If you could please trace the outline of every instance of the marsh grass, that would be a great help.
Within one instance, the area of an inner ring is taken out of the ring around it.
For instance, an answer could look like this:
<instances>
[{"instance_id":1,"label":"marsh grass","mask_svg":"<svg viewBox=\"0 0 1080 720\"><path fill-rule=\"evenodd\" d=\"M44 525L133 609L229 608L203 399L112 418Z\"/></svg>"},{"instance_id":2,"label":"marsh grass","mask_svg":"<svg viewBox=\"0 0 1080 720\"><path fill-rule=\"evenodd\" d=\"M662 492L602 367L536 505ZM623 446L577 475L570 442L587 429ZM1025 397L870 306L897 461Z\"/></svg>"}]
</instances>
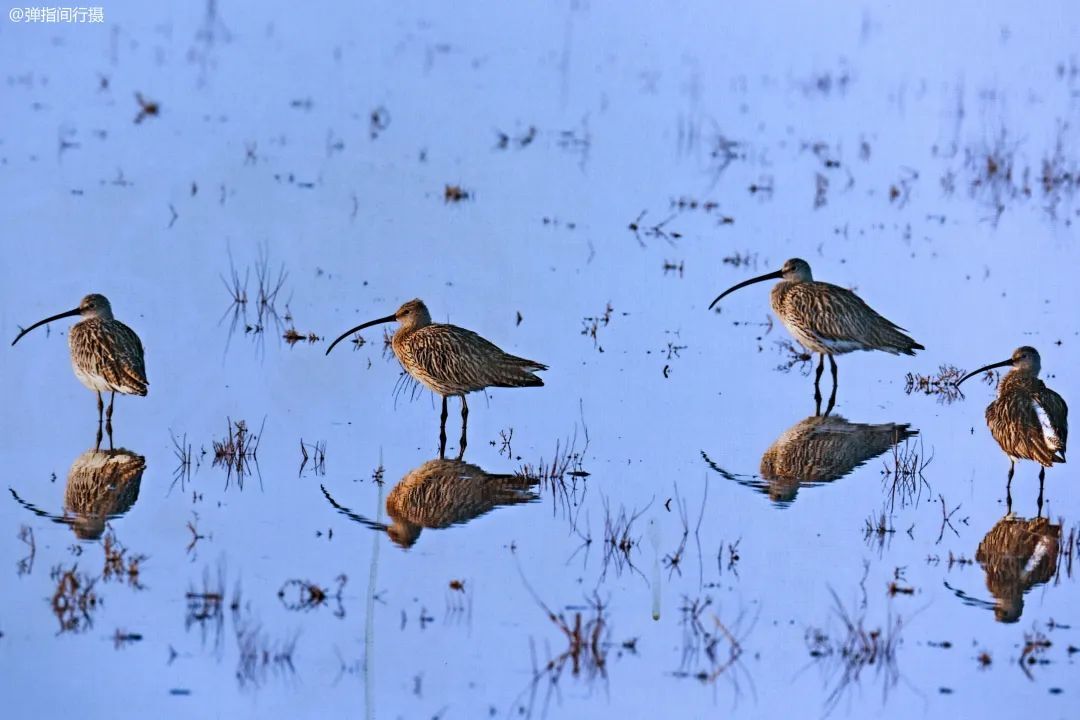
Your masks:
<instances>
[{"instance_id":1,"label":"marsh grass","mask_svg":"<svg viewBox=\"0 0 1080 720\"><path fill-rule=\"evenodd\" d=\"M20 559L17 563L17 575L21 577L31 574L36 556L36 542L32 526L22 524L16 537L27 546L27 555Z\"/></svg>"},{"instance_id":2,"label":"marsh grass","mask_svg":"<svg viewBox=\"0 0 1080 720\"><path fill-rule=\"evenodd\" d=\"M84 572L79 572L77 563L66 569L59 565L53 568L51 575L56 584L51 600L52 611L59 623L61 633L69 632L76 633L90 629L93 625L93 613L102 605L95 589L97 578L93 578Z\"/></svg>"},{"instance_id":3,"label":"marsh grass","mask_svg":"<svg viewBox=\"0 0 1080 720\"><path fill-rule=\"evenodd\" d=\"M282 339L288 341L288 333L284 333L284 322L278 310L279 301L287 308L291 297L285 297L285 289L289 275L283 263L272 270L268 247L264 244L259 246L254 266L255 291L253 297L249 296L248 290L252 276L252 267L245 268L242 276L236 267L230 250L227 250L229 269L228 277L219 275L230 301L219 321L219 326L226 318L230 319L225 351L227 352L232 338L242 326L245 335L252 337L260 350L264 349L265 332L270 328L281 335ZM253 316L249 316L249 302L254 305ZM286 309L286 314L291 321L291 316Z\"/></svg>"},{"instance_id":4,"label":"marsh grass","mask_svg":"<svg viewBox=\"0 0 1080 720\"><path fill-rule=\"evenodd\" d=\"M335 591L307 580L293 579L285 581L276 595L288 611L310 611L328 605L328 601L332 599L336 601L335 617L342 618L346 615L342 601L344 588L348 580L347 576L343 573L338 575L335 581L337 585Z\"/></svg>"},{"instance_id":5,"label":"marsh grass","mask_svg":"<svg viewBox=\"0 0 1080 720\"><path fill-rule=\"evenodd\" d=\"M617 513L613 513L607 496L601 496L605 515L604 523L602 571L599 580L600 584L605 581L609 569L613 567L618 577L625 571L630 570L645 579L644 574L633 564L632 553L640 545L640 536L635 533L635 524L652 505L653 499L644 508L628 511L621 505Z\"/></svg>"},{"instance_id":6,"label":"marsh grass","mask_svg":"<svg viewBox=\"0 0 1080 720\"><path fill-rule=\"evenodd\" d=\"M326 441L316 441L313 443L305 443L301 437L300 442L300 448L302 456L302 461L298 473L298 477L302 476L305 468L310 461L312 465L312 470L315 476L321 476L325 475Z\"/></svg>"},{"instance_id":7,"label":"marsh grass","mask_svg":"<svg viewBox=\"0 0 1080 720\"><path fill-rule=\"evenodd\" d=\"M1053 646L1051 641L1038 627L1033 627L1032 631L1024 633L1024 643L1018 661L1020 667L1029 680L1033 680L1032 667L1050 664L1051 660L1047 656L1047 651Z\"/></svg>"},{"instance_id":8,"label":"marsh grass","mask_svg":"<svg viewBox=\"0 0 1080 720\"><path fill-rule=\"evenodd\" d=\"M291 347L301 342L305 342L309 344L313 344L323 340L319 336L312 332L305 334L298 332L291 324L282 335L282 339Z\"/></svg>"},{"instance_id":9,"label":"marsh grass","mask_svg":"<svg viewBox=\"0 0 1080 720\"><path fill-rule=\"evenodd\" d=\"M144 589L140 581L140 569L142 564L147 558L145 554L130 553L126 547L117 539L114 531L110 527L102 539L102 545L104 557L104 566L101 578L106 582L114 580L125 580L129 586L139 590Z\"/></svg>"},{"instance_id":10,"label":"marsh grass","mask_svg":"<svg viewBox=\"0 0 1080 720\"><path fill-rule=\"evenodd\" d=\"M227 470L226 487L234 474L242 490L244 478L252 473L252 464L258 470L257 452L265 422L264 417L258 433L251 433L245 421L241 420L234 422L227 416L227 430L224 438L212 441L213 457L213 466L225 466Z\"/></svg>"},{"instance_id":11,"label":"marsh grass","mask_svg":"<svg viewBox=\"0 0 1080 720\"><path fill-rule=\"evenodd\" d=\"M931 486L925 477L924 472L934 459L933 449L927 456L920 434L917 443L906 437L903 444L893 443L891 457L883 462L882 477L883 489L887 491L886 507L891 515L898 499L902 508L918 504L921 499L923 491L932 492Z\"/></svg>"},{"instance_id":12,"label":"marsh grass","mask_svg":"<svg viewBox=\"0 0 1080 720\"><path fill-rule=\"evenodd\" d=\"M182 490L191 476L193 459L197 460L194 456L192 450L192 445L188 443L186 432L182 437L178 438L170 428L170 436L173 447L174 456L177 460L177 464L173 471L173 485L179 482Z\"/></svg>"},{"instance_id":13,"label":"marsh grass","mask_svg":"<svg viewBox=\"0 0 1080 720\"><path fill-rule=\"evenodd\" d=\"M241 689L261 687L270 677L283 678L295 674L294 656L299 635L294 633L276 638L270 636L248 608L240 603L239 598L233 603L231 613L238 654L237 666L235 676Z\"/></svg>"},{"instance_id":14,"label":"marsh grass","mask_svg":"<svg viewBox=\"0 0 1080 720\"><path fill-rule=\"evenodd\" d=\"M680 666L673 674L677 678L694 679L705 685L715 684L721 677L725 677L730 683L737 697L741 694L744 682L753 690L753 683L745 666L742 662L746 642L756 623L757 617L751 617L744 611L740 611L732 622L726 623L721 620L711 596L693 598L684 595L680 609L681 647Z\"/></svg>"},{"instance_id":15,"label":"marsh grass","mask_svg":"<svg viewBox=\"0 0 1080 720\"><path fill-rule=\"evenodd\" d=\"M930 396L935 396L938 402L944 404L950 404L963 396L956 383L964 375L963 371L950 364L941 364L937 373L930 375L923 375L916 373L907 373L905 377L905 394L919 393Z\"/></svg>"},{"instance_id":16,"label":"marsh grass","mask_svg":"<svg viewBox=\"0 0 1080 720\"><path fill-rule=\"evenodd\" d=\"M537 463L523 463L518 470L519 475L532 479L539 485L541 492L551 494L553 515L560 512L573 523L576 519L576 509L580 507L587 489L586 479L591 474L583 468L584 453L588 446L588 436L586 431L585 444L581 451L577 451L577 430L568 441L556 441L555 447L550 459L541 458Z\"/></svg>"},{"instance_id":17,"label":"marsh grass","mask_svg":"<svg viewBox=\"0 0 1080 720\"><path fill-rule=\"evenodd\" d=\"M528 583L522 573L522 579L534 600L558 632L565 645L564 649L556 653L547 641L544 646L544 660L539 660L535 640L530 637L529 642L532 671L531 682L514 703L522 714L531 717L539 687L545 680L547 690L543 702L542 714L546 716L551 700L555 698L561 703L561 679L569 672L570 677L583 679L588 683L607 680L608 655L612 646L607 604L595 592L586 599L586 607L557 613L551 610ZM528 705L521 705L520 700L528 692L529 700Z\"/></svg>"},{"instance_id":18,"label":"marsh grass","mask_svg":"<svg viewBox=\"0 0 1080 720\"><path fill-rule=\"evenodd\" d=\"M186 631L193 627L198 627L202 646L206 647L208 640L212 640L211 645L216 654L220 654L223 648L224 632L224 614L226 573L224 565L218 564L216 574L212 577L209 567L204 567L200 585L190 584L185 596L186 608L184 625Z\"/></svg>"},{"instance_id":19,"label":"marsh grass","mask_svg":"<svg viewBox=\"0 0 1080 720\"><path fill-rule=\"evenodd\" d=\"M788 339L774 341L781 354L785 356L785 360L774 368L778 371L787 373L794 369L804 376L809 376L813 367L813 356L802 344L797 344Z\"/></svg>"},{"instance_id":20,"label":"marsh grass","mask_svg":"<svg viewBox=\"0 0 1080 720\"><path fill-rule=\"evenodd\" d=\"M841 626L837 629L811 627L806 631L805 642L812 661L820 667L828 692L825 701L825 716L831 714L845 696L861 684L865 672L871 672L882 685L882 702L886 702L890 690L895 687L900 678L897 652L902 642L903 621L890 611L883 627L868 629L864 610L858 613L845 607L835 592L830 588L833 604L833 619Z\"/></svg>"},{"instance_id":21,"label":"marsh grass","mask_svg":"<svg viewBox=\"0 0 1080 720\"><path fill-rule=\"evenodd\" d=\"M581 335L592 338L594 344L594 348L603 353L603 348L599 343L599 339L598 334L601 328L607 327L610 323L614 312L613 306L608 302L603 313L596 316L587 316L582 319L582 326Z\"/></svg>"}]
</instances>

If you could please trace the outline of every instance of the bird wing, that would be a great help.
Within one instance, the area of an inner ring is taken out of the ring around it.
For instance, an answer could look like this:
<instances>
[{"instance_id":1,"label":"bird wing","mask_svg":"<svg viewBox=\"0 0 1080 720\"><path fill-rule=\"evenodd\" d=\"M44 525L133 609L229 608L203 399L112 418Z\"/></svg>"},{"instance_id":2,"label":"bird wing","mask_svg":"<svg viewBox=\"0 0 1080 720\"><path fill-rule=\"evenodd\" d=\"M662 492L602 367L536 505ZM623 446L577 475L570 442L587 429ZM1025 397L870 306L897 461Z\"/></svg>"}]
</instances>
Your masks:
<instances>
[{"instance_id":1,"label":"bird wing","mask_svg":"<svg viewBox=\"0 0 1080 720\"><path fill-rule=\"evenodd\" d=\"M70 337L74 358L90 373L99 375L117 390L133 394L146 395L148 384L145 371L143 347L137 334L126 325L116 320L101 321L86 321L76 324L72 329Z\"/></svg>"},{"instance_id":2,"label":"bird wing","mask_svg":"<svg viewBox=\"0 0 1080 720\"><path fill-rule=\"evenodd\" d=\"M409 339L408 344L412 361L429 376L442 379L453 379L454 384L466 387L485 387L483 370L488 359L504 355L498 347L470 330L447 324L432 324L416 330Z\"/></svg>"},{"instance_id":3,"label":"bird wing","mask_svg":"<svg viewBox=\"0 0 1080 720\"><path fill-rule=\"evenodd\" d=\"M547 369L544 365L506 353L494 344L474 332L454 325L442 324L432 324L416 330L408 339L410 359L429 376L469 391L491 386L520 384L528 370Z\"/></svg>"},{"instance_id":4,"label":"bird wing","mask_svg":"<svg viewBox=\"0 0 1080 720\"><path fill-rule=\"evenodd\" d=\"M1063 461L1066 449L1068 429L1067 420L1068 409L1066 403L1059 394L1040 383L1041 387L1033 393L1034 409L1039 420L1043 435L1047 444L1058 453Z\"/></svg>"},{"instance_id":5,"label":"bird wing","mask_svg":"<svg viewBox=\"0 0 1080 720\"><path fill-rule=\"evenodd\" d=\"M1058 449L1047 439L1048 431L1053 433L1049 418L1050 414L1036 399L1037 390L1029 386L1013 389L1003 393L986 408L986 419L992 435L1005 452L1012 457L1030 459L1047 467L1060 460L1056 456ZM1040 414L1047 415L1045 424Z\"/></svg>"},{"instance_id":6,"label":"bird wing","mask_svg":"<svg viewBox=\"0 0 1080 720\"><path fill-rule=\"evenodd\" d=\"M784 300L789 305L792 316L806 319L811 333L824 340L841 341L851 341L858 339L872 345L880 339L895 343L900 340L902 345L913 341L901 333L904 329L880 315L852 291L829 283L795 283L788 291Z\"/></svg>"}]
</instances>

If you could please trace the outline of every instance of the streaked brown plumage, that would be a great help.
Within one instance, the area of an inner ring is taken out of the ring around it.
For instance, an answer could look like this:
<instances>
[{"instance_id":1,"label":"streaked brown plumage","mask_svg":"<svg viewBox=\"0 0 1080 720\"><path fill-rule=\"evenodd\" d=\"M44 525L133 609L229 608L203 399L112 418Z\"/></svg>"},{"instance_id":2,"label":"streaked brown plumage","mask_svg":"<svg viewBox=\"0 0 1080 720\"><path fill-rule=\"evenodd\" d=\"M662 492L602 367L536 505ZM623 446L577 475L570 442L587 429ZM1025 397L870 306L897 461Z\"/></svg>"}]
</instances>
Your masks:
<instances>
[{"instance_id":1,"label":"streaked brown plumage","mask_svg":"<svg viewBox=\"0 0 1080 720\"><path fill-rule=\"evenodd\" d=\"M1068 428L1067 419L1068 408L1061 396L1047 387L1038 377L1041 367L1041 359L1037 350L1028 345L1015 349L1010 359L985 366L969 373L958 381L957 385L972 376L997 367L1011 366L1012 370L999 382L997 396L988 406L985 413L986 421L993 437L1011 461L1008 478L1011 482L1016 460L1025 458L1041 464L1040 481L1045 477L1045 468L1057 463L1065 463Z\"/></svg>"},{"instance_id":2,"label":"streaked brown plumage","mask_svg":"<svg viewBox=\"0 0 1080 720\"><path fill-rule=\"evenodd\" d=\"M323 494L337 510L351 519L373 529L386 532L397 545L407 549L414 544L424 528L439 529L466 523L498 507L531 502L540 498L533 490L540 479L524 474L491 474L474 465L458 460L440 459L426 462L408 473L390 492L386 500L386 509L391 521L390 525L370 520L338 504L323 486Z\"/></svg>"},{"instance_id":3,"label":"streaked brown plumage","mask_svg":"<svg viewBox=\"0 0 1080 720\"><path fill-rule=\"evenodd\" d=\"M90 294L83 298L78 308L46 318L21 331L12 345L36 327L64 317L79 315L84 318L70 329L68 336L72 364L75 375L87 387L98 394L99 424L103 408L102 392L111 392L113 396L108 408L108 417L111 421L115 393L145 396L148 390L142 342L132 329L114 318L109 300L100 294Z\"/></svg>"},{"instance_id":4,"label":"streaked brown plumage","mask_svg":"<svg viewBox=\"0 0 1080 720\"><path fill-rule=\"evenodd\" d=\"M905 334L903 329L877 313L852 291L832 284L813 280L810 266L805 260L793 258L786 261L781 270L741 282L720 294L710 305L710 309L726 295L744 286L771 279L781 279L771 290L770 298L772 309L796 339L809 350L821 354L815 382L815 388L823 371L825 355L829 356L835 386L837 370L833 356L859 350L880 350L893 354L913 355L924 347Z\"/></svg>"},{"instance_id":5,"label":"streaked brown plumage","mask_svg":"<svg viewBox=\"0 0 1080 720\"><path fill-rule=\"evenodd\" d=\"M142 478L146 465L144 457L124 449L109 451L90 450L77 457L69 471L64 497L65 511L73 517L71 524L73 530L80 539L96 539L103 533L106 521L126 513L137 500Z\"/></svg>"},{"instance_id":6,"label":"streaked brown plumage","mask_svg":"<svg viewBox=\"0 0 1080 720\"><path fill-rule=\"evenodd\" d=\"M404 548L414 544L423 528L439 529L468 522L500 506L531 502L540 498L532 489L539 480L526 475L490 474L475 465L456 460L437 459L429 461L409 472L390 492L386 501L387 513L394 523L386 530L393 541Z\"/></svg>"},{"instance_id":7,"label":"streaked brown plumage","mask_svg":"<svg viewBox=\"0 0 1080 720\"><path fill-rule=\"evenodd\" d=\"M881 424L852 423L839 416L811 416L801 421L784 432L766 451L761 458L760 473L768 485L760 488L774 501L787 503L793 501L800 486L811 486L839 479L871 459L883 453L898 443L918 434L918 430L912 430L908 424L885 423Z\"/></svg>"},{"instance_id":8,"label":"streaked brown plumage","mask_svg":"<svg viewBox=\"0 0 1080 720\"><path fill-rule=\"evenodd\" d=\"M430 313L422 301L415 299L405 303L392 315L364 323L343 333L326 350L327 355L338 342L353 333L373 325L397 321L400 326L392 338L392 350L407 373L426 387L442 397L441 447L445 448L445 422L447 414L446 397L455 396L461 397L463 422L462 451L465 443L465 426L469 410L464 395L490 387L524 387L543 386L543 381L534 372L548 369L544 364L507 353L474 332L454 325L432 323Z\"/></svg>"},{"instance_id":9,"label":"streaked brown plumage","mask_svg":"<svg viewBox=\"0 0 1080 720\"><path fill-rule=\"evenodd\" d=\"M101 536L108 521L128 512L138 498L142 478L146 465L144 457L125 449L102 451L95 448L79 455L70 467L64 494L64 513L58 516L40 509L25 501L12 489L11 493L18 502L35 514L61 524L68 525L80 540L95 540Z\"/></svg>"},{"instance_id":10,"label":"streaked brown plumage","mask_svg":"<svg viewBox=\"0 0 1080 720\"><path fill-rule=\"evenodd\" d=\"M1057 571L1061 525L1052 524L1045 518L1026 519L1008 515L996 523L979 545L975 557L986 573L987 587L996 600L994 611L998 622L1012 623L1019 620L1024 606L1023 596L1035 586L1050 581Z\"/></svg>"}]
</instances>

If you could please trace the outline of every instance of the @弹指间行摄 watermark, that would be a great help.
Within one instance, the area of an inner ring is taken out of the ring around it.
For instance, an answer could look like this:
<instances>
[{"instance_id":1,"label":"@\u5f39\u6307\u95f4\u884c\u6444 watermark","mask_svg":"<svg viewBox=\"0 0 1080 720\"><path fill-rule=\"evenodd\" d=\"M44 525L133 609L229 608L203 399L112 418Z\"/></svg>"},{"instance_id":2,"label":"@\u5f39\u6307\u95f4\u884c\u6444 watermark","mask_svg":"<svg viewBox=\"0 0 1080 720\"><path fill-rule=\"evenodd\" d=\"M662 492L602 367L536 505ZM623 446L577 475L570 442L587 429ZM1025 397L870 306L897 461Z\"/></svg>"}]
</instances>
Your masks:
<instances>
[{"instance_id":1,"label":"@\u5f39\u6307\u95f4\u884c\u6444 watermark","mask_svg":"<svg viewBox=\"0 0 1080 720\"><path fill-rule=\"evenodd\" d=\"M16 23L76 24L93 23L104 23L104 7L70 6L61 7L55 6L27 6L25 7L14 7L9 10L9 21Z\"/></svg>"}]
</instances>

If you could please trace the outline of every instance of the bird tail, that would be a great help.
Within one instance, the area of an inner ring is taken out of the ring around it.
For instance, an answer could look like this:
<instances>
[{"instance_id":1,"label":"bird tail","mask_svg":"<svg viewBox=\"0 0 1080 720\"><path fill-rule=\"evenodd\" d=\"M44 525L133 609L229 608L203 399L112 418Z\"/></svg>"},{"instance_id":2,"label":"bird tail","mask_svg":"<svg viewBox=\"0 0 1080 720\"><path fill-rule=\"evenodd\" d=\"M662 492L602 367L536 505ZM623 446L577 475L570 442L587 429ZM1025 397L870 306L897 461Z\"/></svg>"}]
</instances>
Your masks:
<instances>
[{"instance_id":1,"label":"bird tail","mask_svg":"<svg viewBox=\"0 0 1080 720\"><path fill-rule=\"evenodd\" d=\"M925 350L925 347L909 336L898 330L891 330L886 340L889 346L887 350L895 354L915 355L917 350Z\"/></svg>"},{"instance_id":2,"label":"bird tail","mask_svg":"<svg viewBox=\"0 0 1080 720\"><path fill-rule=\"evenodd\" d=\"M493 385L503 387L536 387L544 385L544 381L533 372L547 370L547 366L541 363L524 358L509 355L504 358L500 371L499 381Z\"/></svg>"}]
</instances>

